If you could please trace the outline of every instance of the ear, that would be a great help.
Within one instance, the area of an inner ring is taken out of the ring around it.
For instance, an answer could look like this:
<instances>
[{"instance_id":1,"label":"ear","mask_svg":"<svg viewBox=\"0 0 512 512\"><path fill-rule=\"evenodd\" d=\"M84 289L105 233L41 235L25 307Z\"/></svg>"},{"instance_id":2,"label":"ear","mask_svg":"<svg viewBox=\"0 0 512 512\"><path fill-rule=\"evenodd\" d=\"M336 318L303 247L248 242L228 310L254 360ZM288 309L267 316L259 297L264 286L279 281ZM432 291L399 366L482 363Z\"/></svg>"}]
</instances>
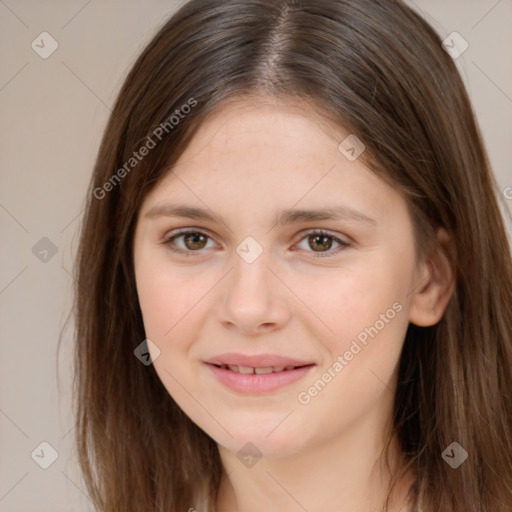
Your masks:
<instances>
[{"instance_id":1,"label":"ear","mask_svg":"<svg viewBox=\"0 0 512 512\"><path fill-rule=\"evenodd\" d=\"M423 263L420 269L417 282L420 283L413 293L410 311L410 322L421 327L433 326L440 321L444 313L455 288L453 261L453 250L451 237L445 229L437 228L437 244Z\"/></svg>"}]
</instances>

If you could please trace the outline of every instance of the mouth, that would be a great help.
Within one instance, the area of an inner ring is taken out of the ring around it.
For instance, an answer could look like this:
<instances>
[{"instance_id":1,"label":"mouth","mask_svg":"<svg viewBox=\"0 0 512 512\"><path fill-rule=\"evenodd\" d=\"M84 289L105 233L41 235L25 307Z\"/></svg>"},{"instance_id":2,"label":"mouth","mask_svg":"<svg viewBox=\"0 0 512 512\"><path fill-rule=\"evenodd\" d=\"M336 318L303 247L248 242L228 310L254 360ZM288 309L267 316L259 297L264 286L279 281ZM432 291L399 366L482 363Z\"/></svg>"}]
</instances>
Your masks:
<instances>
[{"instance_id":1,"label":"mouth","mask_svg":"<svg viewBox=\"0 0 512 512\"><path fill-rule=\"evenodd\" d=\"M257 374L262 375L273 373L277 373L286 371L290 371L294 370L298 368L301 368L312 365L306 365L296 366L292 365L288 366L278 366L258 367L244 366L240 365L222 364L212 364L218 368L226 370L247 375Z\"/></svg>"},{"instance_id":2,"label":"mouth","mask_svg":"<svg viewBox=\"0 0 512 512\"><path fill-rule=\"evenodd\" d=\"M228 362L223 362L220 357L216 360L205 361L204 363L219 383L230 390L239 394L255 396L265 394L273 393L301 379L315 367L316 363L310 363L271 356L252 357L253 361L258 358L258 362L249 363L249 357L237 356L223 358L232 360ZM235 359L246 364L233 364Z\"/></svg>"}]
</instances>

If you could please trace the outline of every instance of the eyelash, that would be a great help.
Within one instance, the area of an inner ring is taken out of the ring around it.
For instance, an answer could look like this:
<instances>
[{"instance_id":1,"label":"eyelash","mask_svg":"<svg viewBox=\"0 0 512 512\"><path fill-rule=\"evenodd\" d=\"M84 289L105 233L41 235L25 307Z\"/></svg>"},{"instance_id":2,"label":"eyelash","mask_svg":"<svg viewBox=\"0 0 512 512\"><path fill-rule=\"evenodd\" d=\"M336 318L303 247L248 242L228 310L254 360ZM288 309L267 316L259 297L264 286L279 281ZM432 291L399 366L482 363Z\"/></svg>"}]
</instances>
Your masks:
<instances>
[{"instance_id":1,"label":"eyelash","mask_svg":"<svg viewBox=\"0 0 512 512\"><path fill-rule=\"evenodd\" d=\"M306 233L299 241L298 243L313 235L322 235L332 239L341 245L333 250L316 252L318 251L305 251L312 253L313 258L319 258L332 257L352 245L351 243L344 241L327 231L321 229L317 229ZM203 251L200 249L195 251L189 250L184 250L179 248L173 247L173 240L187 234L198 234L206 236L210 241L212 237L199 230L193 230L187 229L171 233L172 234L166 236L162 243L164 245L172 252L189 256L195 256L194 253L199 253Z\"/></svg>"}]
</instances>

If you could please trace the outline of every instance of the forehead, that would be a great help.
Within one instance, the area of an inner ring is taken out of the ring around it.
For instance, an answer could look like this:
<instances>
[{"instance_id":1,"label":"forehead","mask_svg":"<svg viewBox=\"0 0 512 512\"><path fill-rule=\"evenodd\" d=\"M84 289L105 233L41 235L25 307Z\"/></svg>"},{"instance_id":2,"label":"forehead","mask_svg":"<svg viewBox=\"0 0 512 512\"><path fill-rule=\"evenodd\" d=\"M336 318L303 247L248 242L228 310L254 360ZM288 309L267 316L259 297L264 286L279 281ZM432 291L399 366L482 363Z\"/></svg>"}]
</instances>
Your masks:
<instances>
[{"instance_id":1,"label":"forehead","mask_svg":"<svg viewBox=\"0 0 512 512\"><path fill-rule=\"evenodd\" d=\"M351 161L338 149L339 144L350 134L340 126L328 121L310 104L303 102L281 102L274 99L251 98L242 100L231 101L212 112L201 125L190 143L166 177L162 179L146 200L145 212L164 202L183 202L206 209L213 208L240 215L270 215L279 209L297 207L315 208L340 205L366 212L369 217L378 216L389 210L390 204L401 199L398 193L366 167L361 158Z\"/></svg>"},{"instance_id":2,"label":"forehead","mask_svg":"<svg viewBox=\"0 0 512 512\"><path fill-rule=\"evenodd\" d=\"M322 142L336 148L340 140L348 134L347 130L331 121L321 114L320 108L313 104L304 100L292 99L281 100L271 97L259 97L249 96L247 97L234 99L222 104L211 112L202 123L193 140L194 146L206 145L208 150L225 152L235 150L247 150L251 147L264 146L267 155L273 149L293 148L298 154L306 153ZM182 155L181 161L189 155L191 148L187 148L186 154ZM308 138L308 144L304 145L304 138Z\"/></svg>"}]
</instances>

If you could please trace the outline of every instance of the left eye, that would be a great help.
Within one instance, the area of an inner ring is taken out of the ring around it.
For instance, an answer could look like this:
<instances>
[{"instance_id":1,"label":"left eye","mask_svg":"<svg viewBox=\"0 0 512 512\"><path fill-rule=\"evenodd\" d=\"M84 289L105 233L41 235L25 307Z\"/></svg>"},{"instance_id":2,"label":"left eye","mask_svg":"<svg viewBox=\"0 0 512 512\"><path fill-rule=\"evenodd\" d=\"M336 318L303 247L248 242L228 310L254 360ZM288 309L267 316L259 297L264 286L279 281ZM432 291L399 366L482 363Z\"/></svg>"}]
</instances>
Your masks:
<instances>
[{"instance_id":1,"label":"left eye","mask_svg":"<svg viewBox=\"0 0 512 512\"><path fill-rule=\"evenodd\" d=\"M328 232L318 230L305 234L298 246L305 241L312 250L302 249L312 253L313 257L321 257L330 256L351 245L349 242L342 240ZM167 236L163 242L171 251L187 255L187 256L206 248L212 248L207 246L208 240L211 241L211 237L199 231L184 231L171 236ZM184 246L181 246L174 241L182 239ZM333 242L339 245L331 251Z\"/></svg>"},{"instance_id":2,"label":"left eye","mask_svg":"<svg viewBox=\"0 0 512 512\"><path fill-rule=\"evenodd\" d=\"M321 231L315 231L308 234L300 242L306 242L310 248L315 248L320 250L307 251L312 252L314 257L321 257L330 256L337 253L345 247L347 247L351 244L327 232ZM331 250L334 241L338 245L335 250Z\"/></svg>"}]
</instances>

